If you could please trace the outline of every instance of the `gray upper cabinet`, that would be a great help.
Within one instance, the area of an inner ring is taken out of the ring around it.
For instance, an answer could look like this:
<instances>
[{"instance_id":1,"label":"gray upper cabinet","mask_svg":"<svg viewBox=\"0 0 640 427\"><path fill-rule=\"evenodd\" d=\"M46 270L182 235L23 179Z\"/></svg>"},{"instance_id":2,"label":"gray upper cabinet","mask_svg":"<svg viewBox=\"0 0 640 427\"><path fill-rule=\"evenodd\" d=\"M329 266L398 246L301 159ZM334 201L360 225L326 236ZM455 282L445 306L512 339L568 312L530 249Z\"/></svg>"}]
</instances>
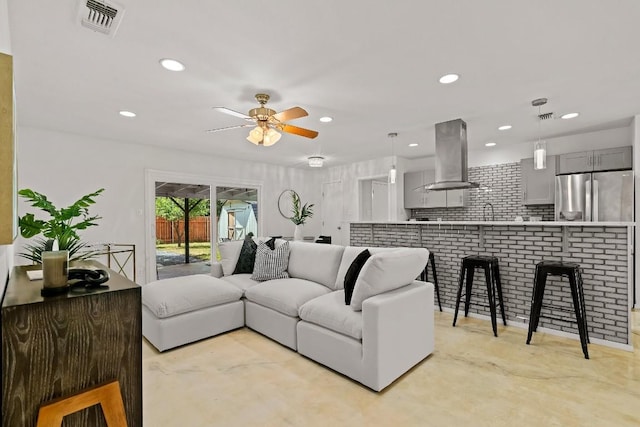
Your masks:
<instances>
[{"instance_id":1,"label":"gray upper cabinet","mask_svg":"<svg viewBox=\"0 0 640 427\"><path fill-rule=\"evenodd\" d=\"M424 197L426 193L414 190L416 188L424 184L423 170L416 172L409 172L404 174L404 207L408 209L425 207Z\"/></svg>"},{"instance_id":2,"label":"gray upper cabinet","mask_svg":"<svg viewBox=\"0 0 640 427\"><path fill-rule=\"evenodd\" d=\"M424 207L431 208L443 207L447 207L447 196L446 191L431 191L425 193L425 203ZM424 172L425 184L429 184L435 182L435 170L428 170Z\"/></svg>"},{"instance_id":3,"label":"gray upper cabinet","mask_svg":"<svg viewBox=\"0 0 640 427\"><path fill-rule=\"evenodd\" d=\"M431 191L427 192L415 191L415 189L426 184L434 183L435 179L435 170L425 170L427 171L409 172L404 174L404 206L406 209L425 208L434 208L457 207L466 206L467 202L467 194L466 190Z\"/></svg>"},{"instance_id":4,"label":"gray upper cabinet","mask_svg":"<svg viewBox=\"0 0 640 427\"><path fill-rule=\"evenodd\" d=\"M467 205L467 194L468 194L467 190L460 189L458 190L448 190L439 193L446 193L446 207L463 207Z\"/></svg>"},{"instance_id":5,"label":"gray upper cabinet","mask_svg":"<svg viewBox=\"0 0 640 427\"><path fill-rule=\"evenodd\" d=\"M632 169L633 160L632 153L632 146L626 146L622 147L594 151L593 162L593 170L596 171L614 170L627 169Z\"/></svg>"},{"instance_id":6,"label":"gray upper cabinet","mask_svg":"<svg viewBox=\"0 0 640 427\"><path fill-rule=\"evenodd\" d=\"M547 156L547 168L540 170L534 170L533 158L521 159L521 183L522 201L523 205L531 205L554 204L556 165L556 156Z\"/></svg>"},{"instance_id":7,"label":"gray upper cabinet","mask_svg":"<svg viewBox=\"0 0 640 427\"><path fill-rule=\"evenodd\" d=\"M563 174L584 172L629 169L632 169L632 147L629 146L615 148L598 150L563 154L557 156L557 174Z\"/></svg>"}]
</instances>

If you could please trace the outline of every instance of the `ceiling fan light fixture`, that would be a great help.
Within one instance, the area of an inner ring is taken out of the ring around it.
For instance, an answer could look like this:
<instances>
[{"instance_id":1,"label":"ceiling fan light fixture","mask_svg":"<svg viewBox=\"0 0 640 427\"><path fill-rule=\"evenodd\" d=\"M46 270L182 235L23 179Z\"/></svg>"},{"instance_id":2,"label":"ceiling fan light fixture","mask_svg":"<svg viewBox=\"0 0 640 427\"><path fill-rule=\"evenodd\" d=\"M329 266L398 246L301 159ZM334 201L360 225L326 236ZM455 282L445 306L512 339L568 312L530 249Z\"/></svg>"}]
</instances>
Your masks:
<instances>
[{"instance_id":1,"label":"ceiling fan light fixture","mask_svg":"<svg viewBox=\"0 0 640 427\"><path fill-rule=\"evenodd\" d=\"M320 156L312 156L308 157L308 163L309 167L322 167L323 165L324 157Z\"/></svg>"},{"instance_id":2,"label":"ceiling fan light fixture","mask_svg":"<svg viewBox=\"0 0 640 427\"><path fill-rule=\"evenodd\" d=\"M263 145L265 146L269 146L273 145L279 141L281 137L281 134L270 127L269 129L264 132L263 135Z\"/></svg>"},{"instance_id":3,"label":"ceiling fan light fixture","mask_svg":"<svg viewBox=\"0 0 640 427\"><path fill-rule=\"evenodd\" d=\"M256 145L260 145L260 144L263 140L263 133L264 135L263 129L259 126L257 126L249 132L249 136L247 138L248 141Z\"/></svg>"}]
</instances>

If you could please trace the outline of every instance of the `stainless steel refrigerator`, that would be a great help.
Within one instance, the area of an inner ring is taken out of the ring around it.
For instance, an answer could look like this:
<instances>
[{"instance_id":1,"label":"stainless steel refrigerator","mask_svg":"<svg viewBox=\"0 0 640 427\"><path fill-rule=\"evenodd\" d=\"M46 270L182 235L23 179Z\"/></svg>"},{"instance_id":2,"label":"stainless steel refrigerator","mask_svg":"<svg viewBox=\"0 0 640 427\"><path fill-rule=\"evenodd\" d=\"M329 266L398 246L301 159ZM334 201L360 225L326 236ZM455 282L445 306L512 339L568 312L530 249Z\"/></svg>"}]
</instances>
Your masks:
<instances>
[{"instance_id":1,"label":"stainless steel refrigerator","mask_svg":"<svg viewBox=\"0 0 640 427\"><path fill-rule=\"evenodd\" d=\"M602 172L585 173L556 176L555 199L555 220L562 221L633 221L634 198L633 185L633 173L630 169L624 171Z\"/></svg>"}]
</instances>

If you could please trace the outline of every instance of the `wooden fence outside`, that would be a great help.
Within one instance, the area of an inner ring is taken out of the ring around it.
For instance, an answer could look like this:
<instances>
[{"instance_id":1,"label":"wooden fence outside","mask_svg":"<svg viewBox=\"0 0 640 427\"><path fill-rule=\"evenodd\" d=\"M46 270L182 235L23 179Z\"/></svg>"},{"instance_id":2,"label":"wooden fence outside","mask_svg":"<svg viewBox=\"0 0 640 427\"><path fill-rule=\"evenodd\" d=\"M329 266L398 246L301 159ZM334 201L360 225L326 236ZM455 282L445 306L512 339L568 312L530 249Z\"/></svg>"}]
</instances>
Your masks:
<instances>
[{"instance_id":1,"label":"wooden fence outside","mask_svg":"<svg viewBox=\"0 0 640 427\"><path fill-rule=\"evenodd\" d=\"M181 236L180 241L184 243L184 220L170 221L160 217L156 217L156 242L161 243L178 243L178 237ZM211 238L210 217L195 217L190 219L189 224L190 242L209 242ZM177 233L174 224L178 223L178 229Z\"/></svg>"}]
</instances>

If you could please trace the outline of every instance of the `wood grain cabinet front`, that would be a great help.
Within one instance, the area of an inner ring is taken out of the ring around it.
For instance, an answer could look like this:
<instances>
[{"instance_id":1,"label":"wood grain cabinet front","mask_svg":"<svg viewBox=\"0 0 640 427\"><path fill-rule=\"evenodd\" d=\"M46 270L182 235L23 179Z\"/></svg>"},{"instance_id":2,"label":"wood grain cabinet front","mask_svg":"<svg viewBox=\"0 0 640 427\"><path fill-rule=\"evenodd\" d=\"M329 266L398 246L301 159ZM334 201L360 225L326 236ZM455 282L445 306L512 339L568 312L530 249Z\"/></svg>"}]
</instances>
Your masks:
<instances>
[{"instance_id":1,"label":"wood grain cabinet front","mask_svg":"<svg viewBox=\"0 0 640 427\"><path fill-rule=\"evenodd\" d=\"M70 291L65 295L44 298L40 296L41 280L29 281L25 271L36 267L15 267L5 292L1 315L2 371L2 426L35 427L39 408L42 404L72 395L110 381L118 381L121 389L128 426L142 426L142 364L141 288L110 269L109 289L88 292L84 290ZM64 426L106 426L100 405L95 405L64 417ZM97 263L91 262L96 268L107 268Z\"/></svg>"}]
</instances>

